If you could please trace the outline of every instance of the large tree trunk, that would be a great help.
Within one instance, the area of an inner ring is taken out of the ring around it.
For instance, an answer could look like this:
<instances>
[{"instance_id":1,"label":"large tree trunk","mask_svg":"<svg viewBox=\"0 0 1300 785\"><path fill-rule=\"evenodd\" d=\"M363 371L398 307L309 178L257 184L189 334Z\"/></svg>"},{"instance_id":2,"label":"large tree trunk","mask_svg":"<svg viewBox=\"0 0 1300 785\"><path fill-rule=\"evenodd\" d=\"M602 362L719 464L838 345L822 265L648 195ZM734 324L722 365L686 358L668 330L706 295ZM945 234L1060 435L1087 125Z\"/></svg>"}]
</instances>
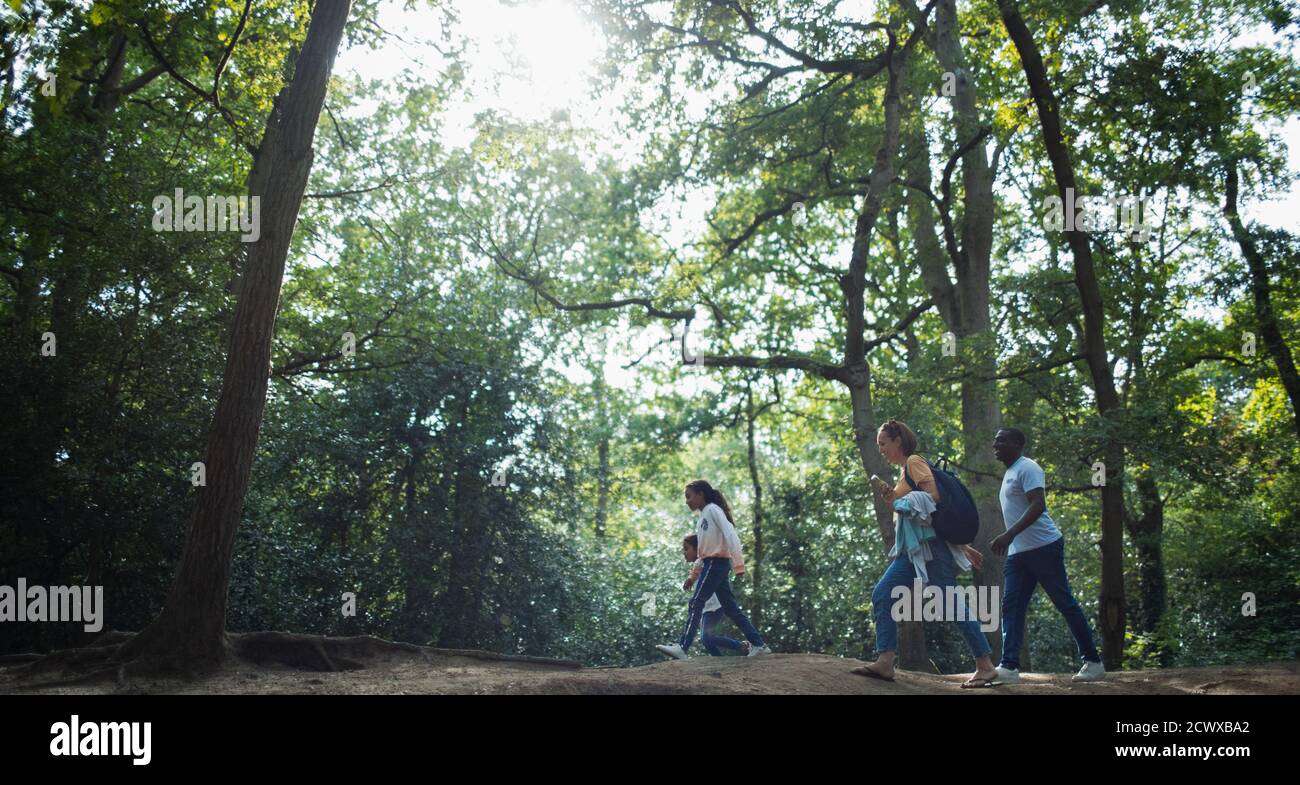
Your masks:
<instances>
[{"instance_id":1,"label":"large tree trunk","mask_svg":"<svg viewBox=\"0 0 1300 785\"><path fill-rule=\"evenodd\" d=\"M748 465L753 492L753 518L754 556L751 570L753 587L750 606L751 620L755 627L761 629L762 607L761 582L762 572L762 486L758 472L755 433L756 414L754 409L752 388L746 386L746 398Z\"/></svg>"},{"instance_id":2,"label":"large tree trunk","mask_svg":"<svg viewBox=\"0 0 1300 785\"><path fill-rule=\"evenodd\" d=\"M107 524L72 481L68 460L94 468L95 478L106 461L93 446L76 436L86 430L86 414L117 404L113 384L76 392L92 376L103 338L89 328L87 301L107 284L107 269L88 260L105 251L102 238L79 220L101 196L92 185L103 178L117 107L124 92L122 80L127 59L128 37L119 23L111 22L85 31L59 53L59 89L67 100L64 112L56 113L41 106L46 100L34 92L27 129L0 142L41 145L62 155L61 167L88 178L88 187L76 192L71 200L49 197L61 187L59 181L29 181L10 185L29 192L21 201L47 207L38 211L11 204L24 215L10 231L16 236L11 258L22 266L4 269L14 288L12 323L0 326L0 342L24 349L12 357L25 363L15 374L6 409L17 413L14 430L6 429L0 438L9 448L0 463L0 477L19 479L34 492L0 502L0 518L16 521L16 568L47 585L67 582L66 558L85 548L88 585L108 585L113 570L106 553L113 540ZM83 637L81 630L68 634L37 624L28 630L39 649ZM0 64L6 74L5 109L11 106L16 44L7 36ZM55 336L57 352L53 357L40 355L46 330ZM131 91L147 85L158 74L145 72L128 86ZM85 149L48 142L67 138L85 138ZM88 486L92 495L101 487L92 481Z\"/></svg>"},{"instance_id":3,"label":"large tree trunk","mask_svg":"<svg viewBox=\"0 0 1300 785\"><path fill-rule=\"evenodd\" d=\"M1141 507L1139 516L1129 516L1129 535L1137 553L1139 607L1136 627L1141 632L1149 635L1158 633L1160 623L1167 608L1166 583L1162 549L1164 501L1160 496L1155 477L1147 467L1137 473L1135 485ZM1164 640L1158 642L1158 655L1162 666L1169 665L1171 653Z\"/></svg>"},{"instance_id":4,"label":"large tree trunk","mask_svg":"<svg viewBox=\"0 0 1300 785\"><path fill-rule=\"evenodd\" d=\"M883 203L884 195L894 181L894 159L898 150L900 118L899 80L905 56L891 53L892 59L884 102L884 127L882 144L877 151L863 207L857 218L849 269L839 280L845 303L846 331L842 380L850 392L854 438L865 472L891 478L892 472L876 446L876 421L871 391L871 370L866 358L865 328L865 302L866 270L870 243ZM933 667L927 655L921 621L899 623L899 666L906 669L931 671ZM877 524L887 551L893 547L892 506L873 493Z\"/></svg>"},{"instance_id":5,"label":"large tree trunk","mask_svg":"<svg viewBox=\"0 0 1300 785\"><path fill-rule=\"evenodd\" d=\"M1125 514L1123 491L1124 471L1124 448L1114 435L1113 421L1122 408L1105 345L1103 304L1087 233L1076 228L1066 233L1073 257L1076 287L1080 293L1084 318L1084 353L1091 375L1098 410L1106 429L1102 452L1107 482L1102 486L1102 583L1100 597L1100 615L1103 659L1107 668L1118 669L1122 666L1125 625L1125 604L1123 588L1123 538ZM1013 0L997 0L1003 23L1018 52L1038 113L1044 142L1061 200L1069 202L1067 191L1077 191L1073 167L1062 133L1057 102L1038 49Z\"/></svg>"},{"instance_id":6,"label":"large tree trunk","mask_svg":"<svg viewBox=\"0 0 1300 785\"><path fill-rule=\"evenodd\" d=\"M608 508L609 484L609 450L610 446L608 435L602 435L598 447L598 493L595 526L595 533L597 537L604 537L606 533Z\"/></svg>"},{"instance_id":7,"label":"large tree trunk","mask_svg":"<svg viewBox=\"0 0 1300 785\"><path fill-rule=\"evenodd\" d=\"M608 520L608 508L610 485L610 441L613 430L610 425L609 406L609 394L604 379L603 370L606 353L602 348L597 364L591 369L594 377L592 392L593 402L596 410L598 461L597 486L597 504L595 514L594 528L596 536L602 538L606 536Z\"/></svg>"},{"instance_id":8,"label":"large tree trunk","mask_svg":"<svg viewBox=\"0 0 1300 785\"><path fill-rule=\"evenodd\" d=\"M439 615L441 623L436 645L445 648L468 648L479 645L477 632L479 624L481 602L476 588L481 583L487 554L492 538L491 529L482 524L482 509L477 500L483 491L477 482L481 474L472 466L458 462L453 486L452 511L453 536L450 541L446 588L439 600Z\"/></svg>"},{"instance_id":9,"label":"large tree trunk","mask_svg":"<svg viewBox=\"0 0 1300 785\"><path fill-rule=\"evenodd\" d=\"M1239 244L1250 271L1250 283L1257 326L1262 341L1273 359L1284 387L1291 402L1297 434L1300 434L1300 379L1291 352L1283 337L1271 303L1271 284L1268 274L1267 265L1252 236L1238 214L1238 176L1237 163L1234 159L1228 163L1226 178L1226 193L1223 211L1230 225L1234 238Z\"/></svg>"},{"instance_id":10,"label":"large tree trunk","mask_svg":"<svg viewBox=\"0 0 1300 785\"><path fill-rule=\"evenodd\" d=\"M69 552L68 542L82 537L77 517L68 513L75 505L62 493L63 458L69 435L80 430L81 407L71 392L86 378L88 357L81 329L87 293L95 291L94 281L87 282L87 268L77 263L83 245L94 243L76 226L58 220L45 224L37 218L28 230L15 306L15 338L35 351L41 344L32 342L32 313L47 281L50 288L49 322L44 328L55 336L57 354L52 358L41 358L48 372L31 404L36 413L29 452L36 488L42 488L37 517L46 545L40 578L47 584L63 583L63 560ZM91 89L77 92L63 121L41 112L34 113L33 137L43 136L44 124L70 123L83 118L91 141L84 155L68 151L66 165L98 171L104 163L112 117L119 101L119 89L127 54L127 35L116 29L106 42L105 67ZM102 580L102 571L93 563L102 553L102 526L91 520L90 569ZM76 204L67 206L72 215L79 213ZM43 626L36 635L44 637Z\"/></svg>"},{"instance_id":11,"label":"large tree trunk","mask_svg":"<svg viewBox=\"0 0 1300 785\"><path fill-rule=\"evenodd\" d=\"M854 434L860 458L867 473L892 479L895 470L881 456L876 444L876 421L870 389L870 369L864 362L850 378L849 388L852 407ZM933 672L934 668L928 656L922 623L918 620L898 622L898 667L909 670ZM883 547L887 554L894 546L893 512L892 506L873 493L873 501L877 525L881 534Z\"/></svg>"},{"instance_id":12,"label":"large tree trunk","mask_svg":"<svg viewBox=\"0 0 1300 785\"><path fill-rule=\"evenodd\" d=\"M990 321L990 269L994 216L993 183L995 175L988 161L984 143L969 144L983 135L977 86L969 73L961 44L955 0L939 0L929 42L942 68L954 75L952 103L955 150L968 147L962 158L963 198L960 247L949 247L946 254L957 279L955 286L944 261L945 252L937 240L930 201L914 189L908 189L907 202L920 269L945 324L958 340L964 374L960 384L962 435L962 465L967 468L966 481L980 514L980 526L974 546L986 555L983 567L973 573L976 586L1003 588L1003 557L991 552L990 542L1005 531L998 496L1002 469L991 453L991 443L1001 422L996 382L996 347ZM925 134L915 130L908 144L913 150L907 175L909 181L931 187L933 182ZM988 635L994 660L1000 657L1001 637L996 630Z\"/></svg>"},{"instance_id":13,"label":"large tree trunk","mask_svg":"<svg viewBox=\"0 0 1300 785\"><path fill-rule=\"evenodd\" d=\"M157 652L189 668L212 668L224 659L229 649L225 634L228 589L235 538L248 485L266 400L274 326L288 249L313 159L312 143L329 78L349 12L350 0L317 0L304 44L293 65L293 78L277 96L249 179L249 196L260 199L260 238L251 245L240 282L221 391L209 434L205 460L207 485L199 487L181 559L169 596L159 617L118 652L119 660Z\"/></svg>"},{"instance_id":14,"label":"large tree trunk","mask_svg":"<svg viewBox=\"0 0 1300 785\"><path fill-rule=\"evenodd\" d=\"M408 431L406 436L409 452L406 463L399 475L403 494L400 522L390 528L390 533L400 566L403 591L403 605L397 621L398 639L415 643L423 643L429 639L428 621L429 611L433 604L434 547L431 522L425 512L426 504L421 504L419 495L423 461L426 452L425 433L419 424L425 419L425 412L417 411L412 421L417 424Z\"/></svg>"}]
</instances>

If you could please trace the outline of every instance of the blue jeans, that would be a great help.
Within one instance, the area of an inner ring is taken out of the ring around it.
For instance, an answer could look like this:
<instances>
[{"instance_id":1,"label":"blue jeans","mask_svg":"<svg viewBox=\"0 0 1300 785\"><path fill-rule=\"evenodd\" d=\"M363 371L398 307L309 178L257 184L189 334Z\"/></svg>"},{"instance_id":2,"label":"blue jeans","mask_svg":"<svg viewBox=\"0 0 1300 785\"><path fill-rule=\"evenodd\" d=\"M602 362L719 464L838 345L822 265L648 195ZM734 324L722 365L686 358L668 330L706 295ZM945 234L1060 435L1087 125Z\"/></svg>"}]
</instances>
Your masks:
<instances>
[{"instance_id":1,"label":"blue jeans","mask_svg":"<svg viewBox=\"0 0 1300 785\"><path fill-rule=\"evenodd\" d=\"M703 559L704 565L689 606L688 620L680 642L682 650L688 650L694 639L702 618L704 606L710 596L716 594L721 606L721 610L738 625L746 638L753 646L762 647L763 643L761 636L738 606L730 587L731 564L729 558L711 557Z\"/></svg>"},{"instance_id":2,"label":"blue jeans","mask_svg":"<svg viewBox=\"0 0 1300 785\"><path fill-rule=\"evenodd\" d=\"M917 576L912 564L905 554L894 559L872 591L872 600L876 631L876 649L878 653L897 650L897 624L892 617L891 608L895 601L891 597L894 588L900 586L911 587ZM939 587L956 586L956 567L953 557L946 544L937 539L930 542L933 559L926 562L928 581L926 585ZM965 618L957 620L961 634L975 658L991 654L991 647L981 629L978 621L971 616L970 608L963 607Z\"/></svg>"},{"instance_id":3,"label":"blue jeans","mask_svg":"<svg viewBox=\"0 0 1300 785\"><path fill-rule=\"evenodd\" d=\"M710 656L722 656L721 648L739 651L741 647L741 642L722 636L715 635L716 628L725 615L722 609L703 613L701 628L701 643Z\"/></svg>"},{"instance_id":4,"label":"blue jeans","mask_svg":"<svg viewBox=\"0 0 1300 785\"><path fill-rule=\"evenodd\" d=\"M1089 624L1069 585L1064 563L1064 537L1048 544L1007 557L1004 566L1004 592L1002 604L1003 632L1002 666L1019 669L1019 656L1025 632L1025 617L1036 585L1041 584L1057 609L1064 617L1085 661L1100 662Z\"/></svg>"}]
</instances>

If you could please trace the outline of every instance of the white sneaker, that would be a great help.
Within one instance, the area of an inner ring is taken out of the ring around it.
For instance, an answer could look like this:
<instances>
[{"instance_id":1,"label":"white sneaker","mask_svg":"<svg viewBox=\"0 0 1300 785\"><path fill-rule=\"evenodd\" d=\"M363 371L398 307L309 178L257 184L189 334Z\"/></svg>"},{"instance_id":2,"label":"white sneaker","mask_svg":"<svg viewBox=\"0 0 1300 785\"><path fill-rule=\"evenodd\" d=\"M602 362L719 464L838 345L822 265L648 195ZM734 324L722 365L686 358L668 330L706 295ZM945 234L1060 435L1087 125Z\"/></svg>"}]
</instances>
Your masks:
<instances>
[{"instance_id":1,"label":"white sneaker","mask_svg":"<svg viewBox=\"0 0 1300 785\"><path fill-rule=\"evenodd\" d=\"M999 665L995 668L997 675L994 683L1001 685L1009 685L1018 684L1020 680L1020 675L1018 669L1009 668Z\"/></svg>"},{"instance_id":2,"label":"white sneaker","mask_svg":"<svg viewBox=\"0 0 1300 785\"><path fill-rule=\"evenodd\" d=\"M746 656L752 657L772 654L772 650L769 647L765 646L752 646L750 650Z\"/></svg>"},{"instance_id":3,"label":"white sneaker","mask_svg":"<svg viewBox=\"0 0 1300 785\"><path fill-rule=\"evenodd\" d=\"M1105 676L1105 670L1103 666L1100 662L1095 662L1085 661L1078 673L1072 677L1072 681L1083 682L1093 682L1102 680Z\"/></svg>"},{"instance_id":4,"label":"white sneaker","mask_svg":"<svg viewBox=\"0 0 1300 785\"><path fill-rule=\"evenodd\" d=\"M682 660L688 659L689 655L679 644L670 644L662 645L656 645L656 649L670 658Z\"/></svg>"}]
</instances>

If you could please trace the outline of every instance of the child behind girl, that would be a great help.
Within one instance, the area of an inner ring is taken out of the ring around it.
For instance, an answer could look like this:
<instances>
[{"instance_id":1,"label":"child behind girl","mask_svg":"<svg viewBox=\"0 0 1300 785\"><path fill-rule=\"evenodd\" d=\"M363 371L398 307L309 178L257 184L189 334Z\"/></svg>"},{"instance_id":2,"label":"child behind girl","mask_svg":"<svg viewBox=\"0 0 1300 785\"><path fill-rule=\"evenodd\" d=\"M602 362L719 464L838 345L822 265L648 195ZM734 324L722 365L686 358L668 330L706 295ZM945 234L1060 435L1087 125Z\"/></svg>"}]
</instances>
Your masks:
<instances>
[{"instance_id":1,"label":"child behind girl","mask_svg":"<svg viewBox=\"0 0 1300 785\"><path fill-rule=\"evenodd\" d=\"M713 634L724 615L716 593L709 596L705 604L701 622L701 643L710 656L722 656L721 648L725 648L747 654L752 645L747 641L740 642L730 638ZM685 537L682 544L683 554L686 561L696 565L698 558L698 537L694 533ZM683 586L688 589L695 582L692 576Z\"/></svg>"},{"instance_id":2,"label":"child behind girl","mask_svg":"<svg viewBox=\"0 0 1300 785\"><path fill-rule=\"evenodd\" d=\"M730 584L730 572L742 574L744 570L741 546L728 505L723 495L704 480L698 478L685 487L685 502L690 509L701 513L696 525L699 560L682 588L689 589L695 583L695 590L690 603L687 623L679 643L655 646L662 654L678 659L686 659L688 650L700 625L708 599L715 594L723 612L736 623L752 646L747 656L759 656L771 653L755 628L736 603Z\"/></svg>"}]
</instances>

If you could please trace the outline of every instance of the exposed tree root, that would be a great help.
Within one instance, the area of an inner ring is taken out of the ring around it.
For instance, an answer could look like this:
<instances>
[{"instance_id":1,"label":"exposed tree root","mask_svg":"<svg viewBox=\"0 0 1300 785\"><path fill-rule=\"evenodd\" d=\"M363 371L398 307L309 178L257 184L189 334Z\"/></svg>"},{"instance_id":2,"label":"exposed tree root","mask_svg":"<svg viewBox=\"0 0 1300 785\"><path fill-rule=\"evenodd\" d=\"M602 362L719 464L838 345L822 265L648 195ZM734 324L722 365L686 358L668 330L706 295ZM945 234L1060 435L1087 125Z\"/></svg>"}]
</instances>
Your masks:
<instances>
[{"instance_id":1,"label":"exposed tree root","mask_svg":"<svg viewBox=\"0 0 1300 785\"><path fill-rule=\"evenodd\" d=\"M108 644L101 646L90 646L83 648L57 650L33 659L27 659L25 663L13 668L10 674L22 677L37 676L53 672L83 672L89 669L95 669L105 664L115 652L118 644Z\"/></svg>"},{"instance_id":2,"label":"exposed tree root","mask_svg":"<svg viewBox=\"0 0 1300 785\"><path fill-rule=\"evenodd\" d=\"M135 633L125 631L109 630L98 637L87 646L92 647L97 647L122 644L134 637Z\"/></svg>"},{"instance_id":3,"label":"exposed tree root","mask_svg":"<svg viewBox=\"0 0 1300 785\"><path fill-rule=\"evenodd\" d=\"M366 669L366 661L393 655L416 656L430 663L440 656L535 664L576 669L585 667L578 662L523 655L509 655L477 650L439 648L386 640L371 636L331 637L274 631L226 634L222 653L197 659L176 647L167 649L160 639L138 640L135 633L110 630L85 647L55 651L48 654L15 654L0 658L0 668L22 685L14 688L23 691L110 682L126 687L131 678L178 677L193 681L233 661L261 667L276 666L315 672L340 672Z\"/></svg>"},{"instance_id":4,"label":"exposed tree root","mask_svg":"<svg viewBox=\"0 0 1300 785\"><path fill-rule=\"evenodd\" d=\"M333 646L330 638L270 631L230 635L232 646L237 656L242 660L260 665L275 663L305 670L328 672L365 669L363 664L344 655L345 647Z\"/></svg>"},{"instance_id":5,"label":"exposed tree root","mask_svg":"<svg viewBox=\"0 0 1300 785\"><path fill-rule=\"evenodd\" d=\"M46 687L99 682L116 677L117 667L110 662L127 634L109 631L84 648L57 650L44 655L16 655L20 664L9 669L7 674L23 681L34 679L19 689L36 689ZM56 678L45 678L53 674Z\"/></svg>"},{"instance_id":6,"label":"exposed tree root","mask_svg":"<svg viewBox=\"0 0 1300 785\"><path fill-rule=\"evenodd\" d=\"M37 653L15 653L17 654L0 655L0 667L5 667L12 664L19 664L26 663L41 659L47 655Z\"/></svg>"},{"instance_id":7,"label":"exposed tree root","mask_svg":"<svg viewBox=\"0 0 1300 785\"><path fill-rule=\"evenodd\" d=\"M277 632L231 633L232 646L241 659L259 664L275 662L309 670L330 671L363 669L365 660L385 655L400 654L422 656L426 661L435 656L453 656L498 661L522 662L583 669L583 664L574 661L519 655L509 655L479 650L438 648L385 640L372 636L330 637Z\"/></svg>"}]
</instances>

